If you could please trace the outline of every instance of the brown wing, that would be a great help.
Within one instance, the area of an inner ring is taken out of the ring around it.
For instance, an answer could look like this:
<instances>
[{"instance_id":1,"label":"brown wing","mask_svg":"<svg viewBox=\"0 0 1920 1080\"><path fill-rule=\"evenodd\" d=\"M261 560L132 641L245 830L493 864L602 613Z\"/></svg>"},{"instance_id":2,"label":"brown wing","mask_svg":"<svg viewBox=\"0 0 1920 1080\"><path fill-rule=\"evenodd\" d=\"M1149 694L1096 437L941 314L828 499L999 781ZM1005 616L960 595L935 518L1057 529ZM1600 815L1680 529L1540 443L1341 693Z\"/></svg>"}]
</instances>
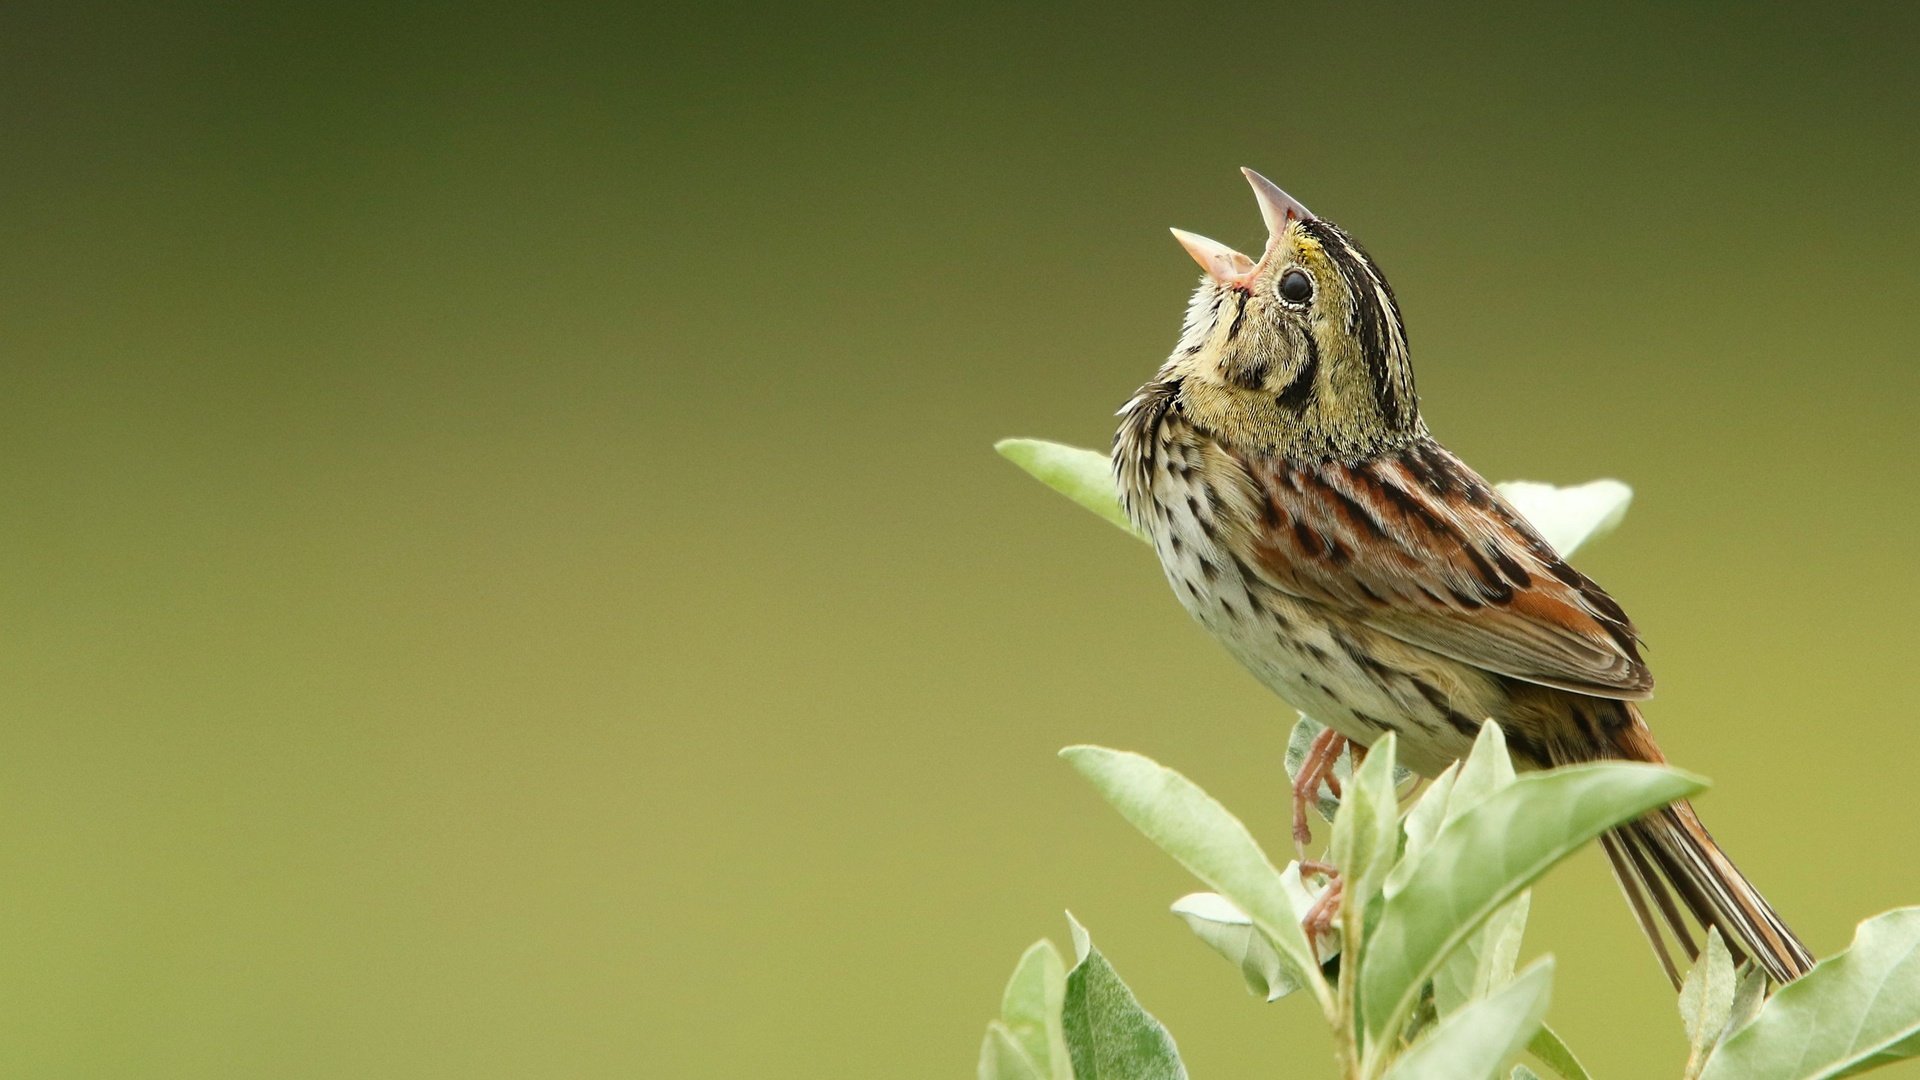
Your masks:
<instances>
[{"instance_id":1,"label":"brown wing","mask_svg":"<svg viewBox=\"0 0 1920 1080\"><path fill-rule=\"evenodd\" d=\"M1654 681L1639 655L1635 631L1622 609L1601 588L1564 562L1547 542L1478 475L1435 442L1426 440L1358 466L1333 463L1296 464L1270 459L1239 462L1253 483L1252 560L1254 570L1281 591L1335 607L1394 637L1500 674L1595 696L1636 700L1650 696Z\"/></svg>"}]
</instances>

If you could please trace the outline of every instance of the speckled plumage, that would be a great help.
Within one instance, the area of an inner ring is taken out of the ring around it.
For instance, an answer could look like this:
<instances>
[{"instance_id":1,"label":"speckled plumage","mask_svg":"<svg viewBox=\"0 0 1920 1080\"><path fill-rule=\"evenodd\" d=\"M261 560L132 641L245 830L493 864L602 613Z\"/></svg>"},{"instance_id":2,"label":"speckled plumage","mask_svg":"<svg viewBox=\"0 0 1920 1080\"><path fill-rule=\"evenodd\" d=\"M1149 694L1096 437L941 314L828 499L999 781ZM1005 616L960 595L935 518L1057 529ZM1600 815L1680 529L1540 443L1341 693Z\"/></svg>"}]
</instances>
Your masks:
<instances>
[{"instance_id":1,"label":"speckled plumage","mask_svg":"<svg viewBox=\"0 0 1920 1080\"><path fill-rule=\"evenodd\" d=\"M1373 260L1347 235L1249 171L1271 235L1258 262L1201 237L1177 234L1207 272L1190 304L1179 342L1165 365L1123 408L1112 460L1127 514L1151 539L1178 599L1237 659L1280 696L1362 746L1393 730L1405 765L1431 777L1466 752L1485 719L1498 719L1522 768L1604 759L1663 760L1634 703L1651 695L1653 685L1630 620L1604 590L1568 565L1490 485L1432 438L1420 414L1404 328L1393 292ZM1694 948L1673 899L1786 982L1810 966L1808 953L1681 803L1612 834L1606 841L1618 875L1670 975L1676 972L1652 913L1656 906L1684 952Z\"/></svg>"}]
</instances>

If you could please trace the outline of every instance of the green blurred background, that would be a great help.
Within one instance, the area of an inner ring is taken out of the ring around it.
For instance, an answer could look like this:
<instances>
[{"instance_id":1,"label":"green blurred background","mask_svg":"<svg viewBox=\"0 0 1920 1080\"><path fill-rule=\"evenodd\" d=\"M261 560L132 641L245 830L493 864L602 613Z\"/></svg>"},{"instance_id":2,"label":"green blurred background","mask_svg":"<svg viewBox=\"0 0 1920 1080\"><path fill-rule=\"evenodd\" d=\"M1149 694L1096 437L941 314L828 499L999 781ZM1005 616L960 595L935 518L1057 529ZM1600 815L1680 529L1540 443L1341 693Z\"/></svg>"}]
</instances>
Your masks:
<instances>
[{"instance_id":1,"label":"green blurred background","mask_svg":"<svg viewBox=\"0 0 1920 1080\"><path fill-rule=\"evenodd\" d=\"M1673 758L1718 780L1703 813L1819 952L1843 947L1856 919L1920 897L1914 865L1915 464L1920 19L1911 5L1841 12L1662 6L1545 14L1530 7L834 5L8 7L0 15L0 455L6 646L0 653L0 1074L57 1077L966 1076L1011 961L1070 906L1178 1038L1196 1076L1329 1075L1328 1040L1308 1008L1259 1005L1164 909L1191 884L1051 756L1069 741L1135 747L1191 772L1284 848L1280 756L1291 716L1180 613L1146 550L1025 478L988 449L1011 433L1105 445L1113 412L1170 348L1195 271L1166 226L1256 245L1263 230L1237 166L1252 164L1361 237L1391 274L1409 319L1427 415L1440 436L1492 478L1627 478L1639 494L1625 528L1581 559L1642 622L1662 689L1650 716ZM1561 958L1554 1022L1606 1077L1673 1076L1684 1051L1672 1000L1596 855L1586 853L1540 889L1530 947Z\"/></svg>"}]
</instances>

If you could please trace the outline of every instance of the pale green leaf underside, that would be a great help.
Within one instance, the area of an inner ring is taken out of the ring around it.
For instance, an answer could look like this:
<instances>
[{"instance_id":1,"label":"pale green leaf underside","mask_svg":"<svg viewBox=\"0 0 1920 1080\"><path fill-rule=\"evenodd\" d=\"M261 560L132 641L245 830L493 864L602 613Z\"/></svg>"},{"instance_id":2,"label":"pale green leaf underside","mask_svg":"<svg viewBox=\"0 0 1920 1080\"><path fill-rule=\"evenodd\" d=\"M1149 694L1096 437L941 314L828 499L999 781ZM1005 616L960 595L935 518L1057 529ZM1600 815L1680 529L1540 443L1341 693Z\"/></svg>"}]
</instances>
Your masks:
<instances>
[{"instance_id":1,"label":"pale green leaf underside","mask_svg":"<svg viewBox=\"0 0 1920 1080\"><path fill-rule=\"evenodd\" d=\"M1569 487L1526 481L1508 481L1497 485L1500 492L1554 547L1564 558L1580 546L1613 530L1624 517L1632 498L1631 488L1619 480L1601 479Z\"/></svg>"},{"instance_id":2,"label":"pale green leaf underside","mask_svg":"<svg viewBox=\"0 0 1920 1080\"><path fill-rule=\"evenodd\" d=\"M1170 907L1199 939L1237 967L1251 992L1273 1002L1299 988L1299 984L1288 972L1278 952L1244 912L1216 893L1200 892L1181 897Z\"/></svg>"},{"instance_id":3,"label":"pale green leaf underside","mask_svg":"<svg viewBox=\"0 0 1920 1080\"><path fill-rule=\"evenodd\" d=\"M1031 1059L1015 1037L1001 1021L990 1021L982 1047L977 1072L978 1080L1051 1080Z\"/></svg>"},{"instance_id":4,"label":"pale green leaf underside","mask_svg":"<svg viewBox=\"0 0 1920 1080\"><path fill-rule=\"evenodd\" d=\"M1401 859L1388 875L1385 887L1388 896L1398 892L1442 827L1484 800L1488 795L1511 784L1516 776L1506 745L1503 726L1491 720L1483 724L1466 759L1448 766L1427 788L1404 818L1406 841Z\"/></svg>"},{"instance_id":5,"label":"pale green leaf underside","mask_svg":"<svg viewBox=\"0 0 1920 1080\"><path fill-rule=\"evenodd\" d=\"M1462 940L1478 929L1487 917L1539 878L1551 866L1609 828L1703 789L1703 780L1671 768L1632 763L1600 763L1523 776L1443 827L1418 863L1385 904L1361 965L1361 991L1366 1029L1376 1037L1397 1029L1412 1007L1422 985Z\"/></svg>"},{"instance_id":6,"label":"pale green leaf underside","mask_svg":"<svg viewBox=\"0 0 1920 1080\"><path fill-rule=\"evenodd\" d=\"M1861 923L1848 950L1819 963L1809 974L1778 990L1749 1025L1727 1038L1713 1054L1702 1074L1703 1080L1803 1080L1850 1075L1920 1053L1920 907L1897 909Z\"/></svg>"},{"instance_id":7,"label":"pale green leaf underside","mask_svg":"<svg viewBox=\"0 0 1920 1080\"><path fill-rule=\"evenodd\" d=\"M1297 908L1281 876L1243 824L1190 780L1142 755L1092 746L1077 746L1060 752L1129 822L1201 880L1248 915L1285 961L1293 979L1311 987L1323 1006L1328 1000L1325 983L1299 922L1304 912Z\"/></svg>"},{"instance_id":8,"label":"pale green leaf underside","mask_svg":"<svg viewBox=\"0 0 1920 1080\"><path fill-rule=\"evenodd\" d=\"M1490 996L1470 1002L1445 1019L1394 1063L1385 1080L1487 1080L1521 1051L1538 1030L1547 1009L1551 986L1552 960L1543 959Z\"/></svg>"},{"instance_id":9,"label":"pale green leaf underside","mask_svg":"<svg viewBox=\"0 0 1920 1080\"><path fill-rule=\"evenodd\" d=\"M1122 509L1114 483L1109 456L1102 453L1038 439L1008 438L995 444L996 451L1045 484L1120 528L1138 536Z\"/></svg>"},{"instance_id":10,"label":"pale green leaf underside","mask_svg":"<svg viewBox=\"0 0 1920 1080\"><path fill-rule=\"evenodd\" d=\"M1063 1040L1061 1013L1065 993L1066 971L1062 958L1049 941L1043 939L1029 948L1020 958L1003 994L1001 1022L1036 1068L1042 1080L1073 1080Z\"/></svg>"},{"instance_id":11,"label":"pale green leaf underside","mask_svg":"<svg viewBox=\"0 0 1920 1080\"><path fill-rule=\"evenodd\" d=\"M1401 858L1390 871L1384 885L1385 894L1390 895L1397 893L1412 870L1445 823L1452 790L1462 764L1456 761L1448 766L1426 786L1402 820L1402 826L1405 839ZM1495 723L1484 725L1482 731L1499 726Z\"/></svg>"},{"instance_id":12,"label":"pale green leaf underside","mask_svg":"<svg viewBox=\"0 0 1920 1080\"><path fill-rule=\"evenodd\" d=\"M1470 1001L1486 995L1513 978L1530 908L1530 891L1523 890L1512 900L1495 911L1477 932L1468 936L1434 973L1433 984L1436 1009L1444 1017Z\"/></svg>"},{"instance_id":13,"label":"pale green leaf underside","mask_svg":"<svg viewBox=\"0 0 1920 1080\"><path fill-rule=\"evenodd\" d=\"M1389 881L1390 892L1399 891L1441 829L1517 779L1501 725L1493 721L1483 725L1467 758L1456 767L1449 767L1446 784L1436 783L1408 819L1406 852ZM1434 1003L1440 1015L1447 1015L1467 1002L1486 995L1512 978L1530 907L1529 893L1524 891L1490 915L1480 929L1466 936L1433 974ZM1428 799L1439 801L1438 807L1428 807Z\"/></svg>"},{"instance_id":14,"label":"pale green leaf underside","mask_svg":"<svg viewBox=\"0 0 1920 1080\"><path fill-rule=\"evenodd\" d=\"M1397 796L1393 780L1397 736L1389 732L1375 743L1346 786L1342 807L1335 821L1330 848L1333 861L1341 870L1344 886L1343 911L1364 911L1377 892L1397 853L1399 829Z\"/></svg>"}]
</instances>

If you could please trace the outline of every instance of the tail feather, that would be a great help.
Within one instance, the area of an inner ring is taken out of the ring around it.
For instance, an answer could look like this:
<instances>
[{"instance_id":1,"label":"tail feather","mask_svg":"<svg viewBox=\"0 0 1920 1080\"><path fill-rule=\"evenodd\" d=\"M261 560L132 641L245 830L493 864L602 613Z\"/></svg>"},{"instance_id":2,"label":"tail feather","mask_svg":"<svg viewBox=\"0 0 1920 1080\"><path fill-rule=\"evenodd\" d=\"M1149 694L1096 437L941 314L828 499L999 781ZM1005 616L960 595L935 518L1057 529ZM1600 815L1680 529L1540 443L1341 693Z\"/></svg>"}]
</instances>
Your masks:
<instances>
[{"instance_id":1,"label":"tail feather","mask_svg":"<svg viewBox=\"0 0 1920 1080\"><path fill-rule=\"evenodd\" d=\"M1717 929L1737 961L1750 957L1775 983L1786 984L1812 968L1813 955L1716 843L1687 802L1680 801L1614 830L1602 839L1616 877L1637 920L1668 975L1678 988L1682 972L1669 945L1668 936L1690 963L1699 954L1687 923ZM1659 763L1665 760L1633 705L1620 701L1621 722L1611 725L1612 758ZM1595 758L1587 746L1571 752L1556 745L1553 756L1564 763Z\"/></svg>"},{"instance_id":2,"label":"tail feather","mask_svg":"<svg viewBox=\"0 0 1920 1080\"><path fill-rule=\"evenodd\" d=\"M1682 981L1681 971L1675 962L1662 929L1648 903L1649 894L1659 889L1662 911L1667 919L1666 926L1678 937L1689 956L1695 955L1691 939L1659 882L1638 862L1622 838L1609 832L1600 838L1622 891L1637 922L1650 943L1667 976L1677 989Z\"/></svg>"},{"instance_id":3,"label":"tail feather","mask_svg":"<svg viewBox=\"0 0 1920 1080\"><path fill-rule=\"evenodd\" d=\"M1681 801L1615 831L1642 876L1648 868L1675 891L1700 926L1717 928L1737 960L1751 957L1774 981L1784 984L1808 972L1814 961L1809 951L1764 898L1717 845L1687 803ZM1684 933L1684 926L1669 900L1662 904L1669 925L1690 956L1695 953Z\"/></svg>"}]
</instances>

